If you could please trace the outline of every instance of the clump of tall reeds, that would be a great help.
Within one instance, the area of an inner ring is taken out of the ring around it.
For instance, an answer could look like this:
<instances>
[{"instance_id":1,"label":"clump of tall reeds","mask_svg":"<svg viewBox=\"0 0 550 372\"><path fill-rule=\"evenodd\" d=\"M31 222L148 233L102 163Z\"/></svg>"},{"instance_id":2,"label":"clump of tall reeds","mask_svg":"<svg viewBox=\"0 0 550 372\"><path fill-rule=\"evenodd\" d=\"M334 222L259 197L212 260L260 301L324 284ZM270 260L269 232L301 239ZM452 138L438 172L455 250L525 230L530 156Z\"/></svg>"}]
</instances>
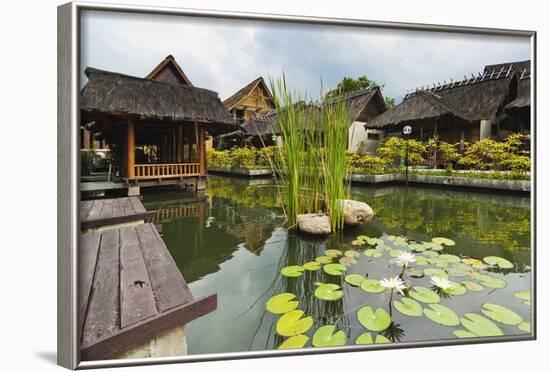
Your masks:
<instances>
[{"instance_id":1,"label":"clump of tall reeds","mask_svg":"<svg viewBox=\"0 0 550 372\"><path fill-rule=\"evenodd\" d=\"M350 116L344 100L333 100L329 103L308 103L309 96L288 89L284 78L270 81L276 107L282 140L275 157L271 163L272 167L280 182L279 189L284 195L285 204L283 208L290 227L295 226L297 214L324 212L330 216L332 230L336 231L343 227L341 200L347 197L349 190L345 183L347 168L346 154L349 122Z\"/></svg>"}]
</instances>

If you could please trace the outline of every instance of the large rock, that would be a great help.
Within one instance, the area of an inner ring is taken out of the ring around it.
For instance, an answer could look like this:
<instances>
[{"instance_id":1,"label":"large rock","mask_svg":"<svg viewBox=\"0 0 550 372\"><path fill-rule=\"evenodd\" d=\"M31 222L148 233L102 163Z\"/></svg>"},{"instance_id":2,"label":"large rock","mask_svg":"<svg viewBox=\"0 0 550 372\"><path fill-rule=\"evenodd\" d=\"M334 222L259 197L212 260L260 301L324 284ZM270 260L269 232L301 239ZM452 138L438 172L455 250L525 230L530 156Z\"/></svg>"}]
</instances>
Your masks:
<instances>
[{"instance_id":1,"label":"large rock","mask_svg":"<svg viewBox=\"0 0 550 372\"><path fill-rule=\"evenodd\" d=\"M344 222L347 225L357 225L365 223L370 221L374 218L374 213L371 207L367 203L351 200L342 200L342 206L343 210Z\"/></svg>"},{"instance_id":2,"label":"large rock","mask_svg":"<svg viewBox=\"0 0 550 372\"><path fill-rule=\"evenodd\" d=\"M303 232L316 235L327 235L331 233L331 228L329 216L324 214L298 214L297 217L297 221L298 229Z\"/></svg>"}]
</instances>

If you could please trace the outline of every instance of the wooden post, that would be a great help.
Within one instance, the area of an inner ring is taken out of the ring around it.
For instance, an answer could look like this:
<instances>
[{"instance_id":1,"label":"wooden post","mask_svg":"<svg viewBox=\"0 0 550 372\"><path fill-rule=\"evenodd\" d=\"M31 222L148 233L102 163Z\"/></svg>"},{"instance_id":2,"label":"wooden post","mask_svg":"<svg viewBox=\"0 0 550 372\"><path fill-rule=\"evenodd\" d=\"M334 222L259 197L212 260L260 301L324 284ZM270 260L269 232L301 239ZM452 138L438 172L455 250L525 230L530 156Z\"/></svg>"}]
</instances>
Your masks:
<instances>
[{"instance_id":1,"label":"wooden post","mask_svg":"<svg viewBox=\"0 0 550 372\"><path fill-rule=\"evenodd\" d=\"M199 150L200 168L200 174L205 176L206 172L206 157L205 130L204 128L200 128L199 144L198 145Z\"/></svg>"},{"instance_id":2,"label":"wooden post","mask_svg":"<svg viewBox=\"0 0 550 372\"><path fill-rule=\"evenodd\" d=\"M127 126L126 147L126 175L129 180L134 178L135 154L135 127L133 118L128 118Z\"/></svg>"},{"instance_id":3,"label":"wooden post","mask_svg":"<svg viewBox=\"0 0 550 372\"><path fill-rule=\"evenodd\" d=\"M181 124L178 124L177 129L177 160L176 158L177 163L182 163L183 161L184 156L183 149L183 136L182 129L183 129Z\"/></svg>"}]
</instances>

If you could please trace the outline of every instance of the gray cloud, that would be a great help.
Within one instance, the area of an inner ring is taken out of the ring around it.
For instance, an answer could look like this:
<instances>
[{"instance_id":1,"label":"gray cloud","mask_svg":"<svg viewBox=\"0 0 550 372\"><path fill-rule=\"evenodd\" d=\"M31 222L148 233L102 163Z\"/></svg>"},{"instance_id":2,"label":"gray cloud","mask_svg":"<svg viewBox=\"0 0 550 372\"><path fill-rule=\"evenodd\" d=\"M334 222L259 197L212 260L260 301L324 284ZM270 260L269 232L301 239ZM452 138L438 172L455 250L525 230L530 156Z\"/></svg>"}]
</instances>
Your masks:
<instances>
[{"instance_id":1,"label":"gray cloud","mask_svg":"<svg viewBox=\"0 0 550 372\"><path fill-rule=\"evenodd\" d=\"M529 38L458 34L316 25L307 25L267 22L99 12L87 11L82 16L82 69L89 66L143 77L168 54L172 54L195 85L215 90L224 99L258 76L279 77L284 72L290 87L317 97L320 90L321 78L326 89L334 86L345 76L355 77L365 75L384 85L384 95L401 98L408 89L481 71L486 64L529 59L531 51Z\"/></svg>"}]
</instances>

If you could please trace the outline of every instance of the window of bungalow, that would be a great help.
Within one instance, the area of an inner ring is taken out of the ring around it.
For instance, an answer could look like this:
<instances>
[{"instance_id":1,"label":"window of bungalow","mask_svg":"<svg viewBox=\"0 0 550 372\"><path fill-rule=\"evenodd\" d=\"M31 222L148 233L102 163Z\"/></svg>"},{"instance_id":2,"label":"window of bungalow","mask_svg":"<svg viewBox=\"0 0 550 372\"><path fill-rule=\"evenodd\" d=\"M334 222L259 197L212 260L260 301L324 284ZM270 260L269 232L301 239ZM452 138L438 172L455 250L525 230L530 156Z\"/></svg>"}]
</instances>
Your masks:
<instances>
[{"instance_id":1,"label":"window of bungalow","mask_svg":"<svg viewBox=\"0 0 550 372\"><path fill-rule=\"evenodd\" d=\"M380 139L380 133L368 132L367 135L367 139L370 140L379 141Z\"/></svg>"},{"instance_id":2,"label":"window of bungalow","mask_svg":"<svg viewBox=\"0 0 550 372\"><path fill-rule=\"evenodd\" d=\"M244 123L245 119L245 110L237 109L235 109L235 119L238 124L240 124Z\"/></svg>"}]
</instances>

